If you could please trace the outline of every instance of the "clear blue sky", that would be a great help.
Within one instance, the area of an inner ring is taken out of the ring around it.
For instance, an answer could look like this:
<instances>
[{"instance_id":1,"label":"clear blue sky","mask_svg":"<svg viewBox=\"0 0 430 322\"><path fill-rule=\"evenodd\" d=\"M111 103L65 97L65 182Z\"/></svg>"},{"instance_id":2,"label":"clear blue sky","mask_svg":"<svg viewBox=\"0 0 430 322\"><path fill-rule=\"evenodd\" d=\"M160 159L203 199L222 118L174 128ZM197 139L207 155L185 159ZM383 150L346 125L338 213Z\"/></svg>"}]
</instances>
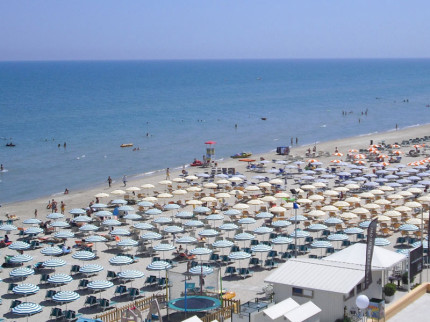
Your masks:
<instances>
[{"instance_id":1,"label":"clear blue sky","mask_svg":"<svg viewBox=\"0 0 430 322\"><path fill-rule=\"evenodd\" d=\"M66 60L159 59L310 58L430 58L430 0L424 0L210 0L129 0L69 0L0 0L0 60Z\"/></svg>"}]
</instances>

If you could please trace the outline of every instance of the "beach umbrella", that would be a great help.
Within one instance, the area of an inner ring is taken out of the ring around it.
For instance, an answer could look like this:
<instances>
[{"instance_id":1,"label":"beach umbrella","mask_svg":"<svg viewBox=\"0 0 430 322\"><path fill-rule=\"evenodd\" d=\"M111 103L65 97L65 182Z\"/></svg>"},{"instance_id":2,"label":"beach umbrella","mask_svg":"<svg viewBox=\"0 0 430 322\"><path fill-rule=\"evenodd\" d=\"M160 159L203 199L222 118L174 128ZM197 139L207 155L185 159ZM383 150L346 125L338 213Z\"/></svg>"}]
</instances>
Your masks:
<instances>
[{"instance_id":1,"label":"beach umbrella","mask_svg":"<svg viewBox=\"0 0 430 322\"><path fill-rule=\"evenodd\" d=\"M156 208L152 208L147 210L146 209L145 214L153 216L158 215L162 213L162 211Z\"/></svg>"},{"instance_id":2,"label":"beach umbrella","mask_svg":"<svg viewBox=\"0 0 430 322\"><path fill-rule=\"evenodd\" d=\"M290 221L284 220L278 220L274 221L270 224L274 227L280 227L278 228L286 227L292 224Z\"/></svg>"},{"instance_id":3,"label":"beach umbrella","mask_svg":"<svg viewBox=\"0 0 430 322\"><path fill-rule=\"evenodd\" d=\"M169 263L165 261L154 261L146 267L147 270L152 271L157 271L161 272L163 270L167 270L173 267L172 266L170 263ZM167 278L166 280L166 285L167 283Z\"/></svg>"},{"instance_id":4,"label":"beach umbrella","mask_svg":"<svg viewBox=\"0 0 430 322\"><path fill-rule=\"evenodd\" d=\"M213 252L212 250L204 247L197 247L199 248L192 249L190 252L190 254L198 256L209 255Z\"/></svg>"},{"instance_id":5,"label":"beach umbrella","mask_svg":"<svg viewBox=\"0 0 430 322\"><path fill-rule=\"evenodd\" d=\"M359 234L364 232L364 230L358 227L350 227L352 228L348 228L344 230L344 233L347 234Z\"/></svg>"},{"instance_id":6,"label":"beach umbrella","mask_svg":"<svg viewBox=\"0 0 430 322\"><path fill-rule=\"evenodd\" d=\"M241 203L237 203L239 204L235 204L232 208L238 210L244 210L249 208L249 205Z\"/></svg>"},{"instance_id":7,"label":"beach umbrella","mask_svg":"<svg viewBox=\"0 0 430 322\"><path fill-rule=\"evenodd\" d=\"M391 243L388 239L384 238L375 238L375 246L387 246L391 244Z\"/></svg>"},{"instance_id":8,"label":"beach umbrella","mask_svg":"<svg viewBox=\"0 0 430 322\"><path fill-rule=\"evenodd\" d=\"M142 201L136 204L141 207L151 207L155 205L152 202L148 201Z\"/></svg>"},{"instance_id":9,"label":"beach umbrella","mask_svg":"<svg viewBox=\"0 0 430 322\"><path fill-rule=\"evenodd\" d=\"M340 224L344 223L342 222L344 221L338 218L332 217L329 218L324 221L324 224L329 225L333 225Z\"/></svg>"},{"instance_id":10,"label":"beach umbrella","mask_svg":"<svg viewBox=\"0 0 430 322\"><path fill-rule=\"evenodd\" d=\"M98 290L105 290L109 288L114 286L114 284L112 282L104 280L96 280L89 283L88 282L87 288L90 289L97 291ZM100 294L100 299L101 297L101 292Z\"/></svg>"},{"instance_id":11,"label":"beach umbrella","mask_svg":"<svg viewBox=\"0 0 430 322\"><path fill-rule=\"evenodd\" d=\"M273 232L273 228L265 226L261 226L253 230L253 233L260 235L268 234L272 232Z\"/></svg>"},{"instance_id":12,"label":"beach umbrella","mask_svg":"<svg viewBox=\"0 0 430 322\"><path fill-rule=\"evenodd\" d=\"M256 223L256 220L253 218L248 217L246 218L242 218L237 222L242 225L247 225Z\"/></svg>"},{"instance_id":13,"label":"beach umbrella","mask_svg":"<svg viewBox=\"0 0 430 322\"><path fill-rule=\"evenodd\" d=\"M16 294L24 295L25 296L33 294L35 294L39 291L39 287L33 284L20 284L14 287L13 286L12 292Z\"/></svg>"},{"instance_id":14,"label":"beach umbrella","mask_svg":"<svg viewBox=\"0 0 430 322\"><path fill-rule=\"evenodd\" d=\"M205 229L207 230L203 230L198 233L199 236L206 237L214 237L219 235L220 233L217 231L213 229Z\"/></svg>"},{"instance_id":15,"label":"beach umbrella","mask_svg":"<svg viewBox=\"0 0 430 322\"><path fill-rule=\"evenodd\" d=\"M155 187L153 184L146 183L148 184L144 184L140 186L141 188L146 189L151 189Z\"/></svg>"},{"instance_id":16,"label":"beach umbrella","mask_svg":"<svg viewBox=\"0 0 430 322\"><path fill-rule=\"evenodd\" d=\"M419 229L419 227L415 225L409 224L404 224L399 227L400 232L401 231L405 231L410 232L418 231Z\"/></svg>"},{"instance_id":17,"label":"beach umbrella","mask_svg":"<svg viewBox=\"0 0 430 322\"><path fill-rule=\"evenodd\" d=\"M125 229L115 229L109 232L109 234L113 236L128 236L132 233L129 230Z\"/></svg>"},{"instance_id":18,"label":"beach umbrella","mask_svg":"<svg viewBox=\"0 0 430 322\"><path fill-rule=\"evenodd\" d=\"M256 236L252 234L248 233L238 233L240 234L236 234L234 237L235 240L242 241L251 240L256 238Z\"/></svg>"},{"instance_id":19,"label":"beach umbrella","mask_svg":"<svg viewBox=\"0 0 430 322\"><path fill-rule=\"evenodd\" d=\"M74 279L69 275L61 273L60 273L52 275L48 278L48 282L54 284L65 284L70 283Z\"/></svg>"},{"instance_id":20,"label":"beach umbrella","mask_svg":"<svg viewBox=\"0 0 430 322\"><path fill-rule=\"evenodd\" d=\"M290 233L289 237L294 238L305 238L310 236L310 233L302 230L297 229L297 230L293 231L295 232Z\"/></svg>"},{"instance_id":21,"label":"beach umbrella","mask_svg":"<svg viewBox=\"0 0 430 322\"><path fill-rule=\"evenodd\" d=\"M63 253L62 249L56 246L49 246L51 247L46 247L41 250L40 252L45 255L50 256L55 256L59 255Z\"/></svg>"},{"instance_id":22,"label":"beach umbrella","mask_svg":"<svg viewBox=\"0 0 430 322\"><path fill-rule=\"evenodd\" d=\"M231 231L235 230L239 228L236 224L232 223L225 223L217 228L221 229L219 230Z\"/></svg>"},{"instance_id":23,"label":"beach umbrella","mask_svg":"<svg viewBox=\"0 0 430 322\"><path fill-rule=\"evenodd\" d=\"M121 226L121 222L115 219L107 219L102 222L102 225L107 226Z\"/></svg>"},{"instance_id":24,"label":"beach umbrella","mask_svg":"<svg viewBox=\"0 0 430 322\"><path fill-rule=\"evenodd\" d=\"M127 193L123 190L119 189L115 190L114 189L111 193L111 194L118 195L123 195Z\"/></svg>"},{"instance_id":25,"label":"beach umbrella","mask_svg":"<svg viewBox=\"0 0 430 322\"><path fill-rule=\"evenodd\" d=\"M74 233L73 233L69 231L60 231L56 233L55 232L54 237L57 238L65 239L69 238L73 238L75 237Z\"/></svg>"},{"instance_id":26,"label":"beach umbrella","mask_svg":"<svg viewBox=\"0 0 430 322\"><path fill-rule=\"evenodd\" d=\"M21 267L13 269L11 272L9 272L10 277L26 277L35 273L34 269L26 267Z\"/></svg>"},{"instance_id":27,"label":"beach umbrella","mask_svg":"<svg viewBox=\"0 0 430 322\"><path fill-rule=\"evenodd\" d=\"M218 221L216 220L224 220L224 216L221 214L212 214L208 216L207 215L206 220Z\"/></svg>"},{"instance_id":28,"label":"beach umbrella","mask_svg":"<svg viewBox=\"0 0 430 322\"><path fill-rule=\"evenodd\" d=\"M294 222L306 221L308 219L305 216L301 215L295 215L297 216L293 216L289 218L289 221Z\"/></svg>"},{"instance_id":29,"label":"beach umbrella","mask_svg":"<svg viewBox=\"0 0 430 322\"><path fill-rule=\"evenodd\" d=\"M54 268L64 266L67 264L66 261L63 260L58 258L53 258L55 259L50 259L43 262L42 265L43 267L48 268Z\"/></svg>"},{"instance_id":30,"label":"beach umbrella","mask_svg":"<svg viewBox=\"0 0 430 322\"><path fill-rule=\"evenodd\" d=\"M328 241L319 240L317 241L312 242L311 247L316 248L331 248L334 246Z\"/></svg>"},{"instance_id":31,"label":"beach umbrella","mask_svg":"<svg viewBox=\"0 0 430 322\"><path fill-rule=\"evenodd\" d=\"M79 229L79 230L84 232L95 231L99 229L100 228L96 226L91 224L86 224L82 226Z\"/></svg>"},{"instance_id":32,"label":"beach umbrella","mask_svg":"<svg viewBox=\"0 0 430 322\"><path fill-rule=\"evenodd\" d=\"M203 227L204 225L204 223L202 221L198 220L191 220L184 223L184 226L191 227Z\"/></svg>"},{"instance_id":33,"label":"beach umbrella","mask_svg":"<svg viewBox=\"0 0 430 322\"><path fill-rule=\"evenodd\" d=\"M175 217L182 219L188 219L193 217L195 215L191 212L186 211L182 211L175 214Z\"/></svg>"},{"instance_id":34,"label":"beach umbrella","mask_svg":"<svg viewBox=\"0 0 430 322\"><path fill-rule=\"evenodd\" d=\"M97 235L93 235L91 236L90 236L86 238L85 239L86 242L96 243L99 242L105 242L108 240L105 237Z\"/></svg>"},{"instance_id":35,"label":"beach umbrella","mask_svg":"<svg viewBox=\"0 0 430 322\"><path fill-rule=\"evenodd\" d=\"M88 251L79 251L75 253L72 256L73 259L84 260L82 261L90 260L94 259L96 256L96 254L92 252Z\"/></svg>"},{"instance_id":36,"label":"beach umbrella","mask_svg":"<svg viewBox=\"0 0 430 322\"><path fill-rule=\"evenodd\" d=\"M110 204L115 205L126 205L127 203L127 201L123 199L115 199L111 201Z\"/></svg>"},{"instance_id":37,"label":"beach umbrella","mask_svg":"<svg viewBox=\"0 0 430 322\"><path fill-rule=\"evenodd\" d=\"M158 233L154 232L150 232L146 233L140 236L141 239L146 240L157 240L162 239L162 235Z\"/></svg>"},{"instance_id":38,"label":"beach umbrella","mask_svg":"<svg viewBox=\"0 0 430 322\"><path fill-rule=\"evenodd\" d=\"M43 233L43 229L42 229L38 227L31 227L24 230L24 232L25 235L36 235L42 233Z\"/></svg>"},{"instance_id":39,"label":"beach umbrella","mask_svg":"<svg viewBox=\"0 0 430 322\"><path fill-rule=\"evenodd\" d=\"M146 275L142 272L137 270L126 270L119 273L118 272L118 277L122 279L129 280L137 279L140 278L142 278Z\"/></svg>"},{"instance_id":40,"label":"beach umbrella","mask_svg":"<svg viewBox=\"0 0 430 322\"><path fill-rule=\"evenodd\" d=\"M115 256L109 260L109 263L113 265L120 265L120 266L124 265L128 265L134 262L135 261L131 258L127 256Z\"/></svg>"},{"instance_id":41,"label":"beach umbrella","mask_svg":"<svg viewBox=\"0 0 430 322\"><path fill-rule=\"evenodd\" d=\"M423 207L421 203L414 201L409 201L411 202L407 202L403 205L411 208L421 208Z\"/></svg>"},{"instance_id":42,"label":"beach umbrella","mask_svg":"<svg viewBox=\"0 0 430 322\"><path fill-rule=\"evenodd\" d=\"M27 262L33 260L33 257L29 255L25 254L19 254L21 255L16 255L10 258L9 261L12 263L22 263Z\"/></svg>"},{"instance_id":43,"label":"beach umbrella","mask_svg":"<svg viewBox=\"0 0 430 322\"><path fill-rule=\"evenodd\" d=\"M126 205L125 205L118 207L118 210L121 211L134 211L134 208L130 206Z\"/></svg>"},{"instance_id":44,"label":"beach umbrella","mask_svg":"<svg viewBox=\"0 0 430 322\"><path fill-rule=\"evenodd\" d=\"M60 291L53 295L52 300L53 298L53 301L61 303L65 303L71 302L76 300L80 298L80 296L78 293L71 291ZM66 304L66 308L67 308L67 304Z\"/></svg>"},{"instance_id":45,"label":"beach umbrella","mask_svg":"<svg viewBox=\"0 0 430 322\"><path fill-rule=\"evenodd\" d=\"M271 239L271 243L277 245L282 245L289 244L293 243L293 239L288 237L287 237L280 236L273 239ZM283 245L281 251L283 252Z\"/></svg>"},{"instance_id":46,"label":"beach umbrella","mask_svg":"<svg viewBox=\"0 0 430 322\"><path fill-rule=\"evenodd\" d=\"M157 198L153 196L148 196L150 197L146 197L141 200L143 201L147 201L153 203L159 200Z\"/></svg>"},{"instance_id":47,"label":"beach umbrella","mask_svg":"<svg viewBox=\"0 0 430 322\"><path fill-rule=\"evenodd\" d=\"M21 241L16 241L9 245L8 248L14 250L26 250L30 248L31 246L31 245L25 242Z\"/></svg>"},{"instance_id":48,"label":"beach umbrella","mask_svg":"<svg viewBox=\"0 0 430 322\"><path fill-rule=\"evenodd\" d=\"M132 226L135 228L141 230L151 230L155 227L154 226L148 223L137 223Z\"/></svg>"},{"instance_id":49,"label":"beach umbrella","mask_svg":"<svg viewBox=\"0 0 430 322\"><path fill-rule=\"evenodd\" d=\"M75 218L74 217L73 222L78 223L87 223L92 221L92 218L91 218L87 216L79 216Z\"/></svg>"},{"instance_id":50,"label":"beach umbrella","mask_svg":"<svg viewBox=\"0 0 430 322\"><path fill-rule=\"evenodd\" d=\"M25 302L23 303L22 303L13 308L12 309L12 313L20 315L24 315L27 316L27 322L28 320L28 316L41 312L43 309L44 308L40 305L35 303L29 302Z\"/></svg>"},{"instance_id":51,"label":"beach umbrella","mask_svg":"<svg viewBox=\"0 0 430 322\"><path fill-rule=\"evenodd\" d=\"M213 244L212 242L212 246L218 248L228 248L233 246L234 244L233 242L228 240L222 239L222 240L215 241Z\"/></svg>"},{"instance_id":52,"label":"beach umbrella","mask_svg":"<svg viewBox=\"0 0 430 322\"><path fill-rule=\"evenodd\" d=\"M97 198L102 198L109 197L109 194L105 193L101 192L103 193L99 193L95 195L93 196Z\"/></svg>"},{"instance_id":53,"label":"beach umbrella","mask_svg":"<svg viewBox=\"0 0 430 322\"><path fill-rule=\"evenodd\" d=\"M307 229L311 231L319 231L324 230L328 228L326 225L322 224L313 224L307 227Z\"/></svg>"},{"instance_id":54,"label":"beach umbrella","mask_svg":"<svg viewBox=\"0 0 430 322\"><path fill-rule=\"evenodd\" d=\"M179 209L180 207L179 205L175 204L167 204L163 206L163 209L166 211Z\"/></svg>"},{"instance_id":55,"label":"beach umbrella","mask_svg":"<svg viewBox=\"0 0 430 322\"><path fill-rule=\"evenodd\" d=\"M228 258L232 260L239 260L239 262L244 259L247 259L251 257L251 254L241 251L237 251L239 252L233 252L228 255Z\"/></svg>"},{"instance_id":56,"label":"beach umbrella","mask_svg":"<svg viewBox=\"0 0 430 322\"><path fill-rule=\"evenodd\" d=\"M207 207L199 206L201 207L196 207L194 210L194 212L199 213L206 213L211 211L211 209Z\"/></svg>"},{"instance_id":57,"label":"beach umbrella","mask_svg":"<svg viewBox=\"0 0 430 322\"><path fill-rule=\"evenodd\" d=\"M202 201L198 200L190 200L186 201L187 206L188 205L192 205L194 206L198 205L202 205L203 203ZM200 188L196 187L191 187L186 189L188 190L186 191L197 191L195 190L196 188L198 192L199 191L201 190ZM192 190L190 189L195 188Z\"/></svg>"},{"instance_id":58,"label":"beach umbrella","mask_svg":"<svg viewBox=\"0 0 430 322\"><path fill-rule=\"evenodd\" d=\"M131 247L138 246L138 241L131 239L124 239L122 240L117 243L117 246L124 247Z\"/></svg>"},{"instance_id":59,"label":"beach umbrella","mask_svg":"<svg viewBox=\"0 0 430 322\"><path fill-rule=\"evenodd\" d=\"M158 251L163 253L163 260L164 258L164 252L169 251L173 251L175 248L175 246L171 244L164 243L160 243L160 244L154 246L153 249L153 250Z\"/></svg>"},{"instance_id":60,"label":"beach umbrella","mask_svg":"<svg viewBox=\"0 0 430 322\"><path fill-rule=\"evenodd\" d=\"M398 211L394 210L390 210L383 213L383 215L390 217L397 217L401 216L401 213Z\"/></svg>"},{"instance_id":61,"label":"beach umbrella","mask_svg":"<svg viewBox=\"0 0 430 322\"><path fill-rule=\"evenodd\" d=\"M103 270L104 268L103 266L96 264L88 264L83 266L79 269L80 274L81 273L86 274L94 274L99 272Z\"/></svg>"},{"instance_id":62,"label":"beach umbrella","mask_svg":"<svg viewBox=\"0 0 430 322\"><path fill-rule=\"evenodd\" d=\"M185 230L182 227L174 225L170 226L168 226L163 229L164 232L166 233L170 233L175 234L183 232Z\"/></svg>"},{"instance_id":63,"label":"beach umbrella","mask_svg":"<svg viewBox=\"0 0 430 322\"><path fill-rule=\"evenodd\" d=\"M183 236L181 237L176 239L175 242L175 243L182 244L189 244L197 242L197 239L195 237L189 236Z\"/></svg>"},{"instance_id":64,"label":"beach umbrella","mask_svg":"<svg viewBox=\"0 0 430 322\"><path fill-rule=\"evenodd\" d=\"M256 245L252 247L251 246L251 251L254 252L258 252L262 253L264 252L268 252L272 250L272 247L268 245L263 244L260 244Z\"/></svg>"},{"instance_id":65,"label":"beach umbrella","mask_svg":"<svg viewBox=\"0 0 430 322\"><path fill-rule=\"evenodd\" d=\"M141 220L142 218L142 216L137 214L131 213L133 214L128 214L123 217L124 219L129 220Z\"/></svg>"},{"instance_id":66,"label":"beach umbrella","mask_svg":"<svg viewBox=\"0 0 430 322\"><path fill-rule=\"evenodd\" d=\"M419 218L412 218L408 220L407 219L406 224L416 225L417 226L421 225L421 219Z\"/></svg>"},{"instance_id":67,"label":"beach umbrella","mask_svg":"<svg viewBox=\"0 0 430 322\"><path fill-rule=\"evenodd\" d=\"M37 225L41 223L42 223L42 221L38 219L34 218L29 218L31 219L27 219L23 221L23 224L28 224Z\"/></svg>"},{"instance_id":68,"label":"beach umbrella","mask_svg":"<svg viewBox=\"0 0 430 322\"><path fill-rule=\"evenodd\" d=\"M189 273L195 275L207 275L212 274L214 270L213 269L212 267L203 265L197 265L191 268L190 267Z\"/></svg>"},{"instance_id":69,"label":"beach umbrella","mask_svg":"<svg viewBox=\"0 0 430 322\"><path fill-rule=\"evenodd\" d=\"M347 240L349 239L348 235L339 233L335 233L337 234L332 234L328 236L327 237L328 240L333 241L340 241Z\"/></svg>"},{"instance_id":70,"label":"beach umbrella","mask_svg":"<svg viewBox=\"0 0 430 322\"><path fill-rule=\"evenodd\" d=\"M257 213L255 217L259 219L269 219L274 217L274 215L272 213L268 212L260 212L258 213Z\"/></svg>"},{"instance_id":71,"label":"beach umbrella","mask_svg":"<svg viewBox=\"0 0 430 322\"><path fill-rule=\"evenodd\" d=\"M52 213L48 215L47 216L48 219L52 219L54 220L59 219L64 217L64 215L60 213Z\"/></svg>"},{"instance_id":72,"label":"beach umbrella","mask_svg":"<svg viewBox=\"0 0 430 322\"><path fill-rule=\"evenodd\" d=\"M169 217L160 217L156 218L153 222L154 223L162 225L172 223L173 221L173 219Z\"/></svg>"}]
</instances>

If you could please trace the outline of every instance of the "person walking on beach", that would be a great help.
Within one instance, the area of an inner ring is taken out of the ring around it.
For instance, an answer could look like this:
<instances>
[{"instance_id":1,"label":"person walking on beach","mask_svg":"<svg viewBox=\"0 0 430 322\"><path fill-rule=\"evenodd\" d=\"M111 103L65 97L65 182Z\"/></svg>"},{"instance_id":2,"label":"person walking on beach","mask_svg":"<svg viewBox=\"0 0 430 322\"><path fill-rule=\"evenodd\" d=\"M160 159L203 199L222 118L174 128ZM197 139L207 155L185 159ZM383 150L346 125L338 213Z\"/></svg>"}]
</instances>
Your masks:
<instances>
[{"instance_id":1,"label":"person walking on beach","mask_svg":"<svg viewBox=\"0 0 430 322\"><path fill-rule=\"evenodd\" d=\"M168 167L166 170L166 180L169 180L170 178L170 170Z\"/></svg>"},{"instance_id":2,"label":"person walking on beach","mask_svg":"<svg viewBox=\"0 0 430 322\"><path fill-rule=\"evenodd\" d=\"M64 214L65 210L65 206L66 206L64 202L62 200L60 205L61 213Z\"/></svg>"},{"instance_id":3,"label":"person walking on beach","mask_svg":"<svg viewBox=\"0 0 430 322\"><path fill-rule=\"evenodd\" d=\"M111 187L112 182L112 178L109 176L107 180L109 187Z\"/></svg>"},{"instance_id":4,"label":"person walking on beach","mask_svg":"<svg viewBox=\"0 0 430 322\"><path fill-rule=\"evenodd\" d=\"M298 143L298 137L296 137L296 146Z\"/></svg>"},{"instance_id":5,"label":"person walking on beach","mask_svg":"<svg viewBox=\"0 0 430 322\"><path fill-rule=\"evenodd\" d=\"M38 214L38 212L36 208L34 212L34 217L37 218Z\"/></svg>"},{"instance_id":6,"label":"person walking on beach","mask_svg":"<svg viewBox=\"0 0 430 322\"><path fill-rule=\"evenodd\" d=\"M53 199L52 198L51 207L52 213L57 212L57 202Z\"/></svg>"},{"instance_id":7,"label":"person walking on beach","mask_svg":"<svg viewBox=\"0 0 430 322\"><path fill-rule=\"evenodd\" d=\"M125 187L127 183L127 178L125 174L122 179L124 186Z\"/></svg>"}]
</instances>

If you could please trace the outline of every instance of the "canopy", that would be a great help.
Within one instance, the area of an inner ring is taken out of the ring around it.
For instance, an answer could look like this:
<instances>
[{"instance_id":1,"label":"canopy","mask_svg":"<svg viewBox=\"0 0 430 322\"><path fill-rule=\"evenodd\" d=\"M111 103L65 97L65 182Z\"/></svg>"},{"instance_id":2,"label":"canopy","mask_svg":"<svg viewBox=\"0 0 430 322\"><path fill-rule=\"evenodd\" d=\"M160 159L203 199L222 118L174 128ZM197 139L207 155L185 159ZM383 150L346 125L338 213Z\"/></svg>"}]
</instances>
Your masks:
<instances>
[{"instance_id":1,"label":"canopy","mask_svg":"<svg viewBox=\"0 0 430 322\"><path fill-rule=\"evenodd\" d=\"M322 259L324 260L329 261L362 265L365 266L366 254L366 244L357 243ZM391 268L406 259L406 256L383 248L381 247L375 246L373 255L372 264L372 270L383 270Z\"/></svg>"}]
</instances>

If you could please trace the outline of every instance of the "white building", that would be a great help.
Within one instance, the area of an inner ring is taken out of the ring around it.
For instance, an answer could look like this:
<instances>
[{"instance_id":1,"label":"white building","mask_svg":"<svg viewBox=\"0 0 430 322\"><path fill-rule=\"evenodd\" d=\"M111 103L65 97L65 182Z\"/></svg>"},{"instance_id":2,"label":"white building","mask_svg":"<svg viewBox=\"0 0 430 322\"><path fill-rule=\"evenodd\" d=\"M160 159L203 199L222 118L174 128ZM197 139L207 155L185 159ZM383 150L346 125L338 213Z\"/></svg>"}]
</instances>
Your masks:
<instances>
[{"instance_id":1,"label":"white building","mask_svg":"<svg viewBox=\"0 0 430 322\"><path fill-rule=\"evenodd\" d=\"M304 304L311 301L322 310L320 317L321 321L328 321L332 322L343 317L345 310L355 309L355 300L357 295L364 294L370 298L382 299L383 272L407 258L405 256L379 247L375 247L372 265L372 284L364 291L364 280L365 244L356 244L321 260L300 258L289 260L267 277L264 281L273 285L275 304L290 297L300 304Z\"/></svg>"}]
</instances>

